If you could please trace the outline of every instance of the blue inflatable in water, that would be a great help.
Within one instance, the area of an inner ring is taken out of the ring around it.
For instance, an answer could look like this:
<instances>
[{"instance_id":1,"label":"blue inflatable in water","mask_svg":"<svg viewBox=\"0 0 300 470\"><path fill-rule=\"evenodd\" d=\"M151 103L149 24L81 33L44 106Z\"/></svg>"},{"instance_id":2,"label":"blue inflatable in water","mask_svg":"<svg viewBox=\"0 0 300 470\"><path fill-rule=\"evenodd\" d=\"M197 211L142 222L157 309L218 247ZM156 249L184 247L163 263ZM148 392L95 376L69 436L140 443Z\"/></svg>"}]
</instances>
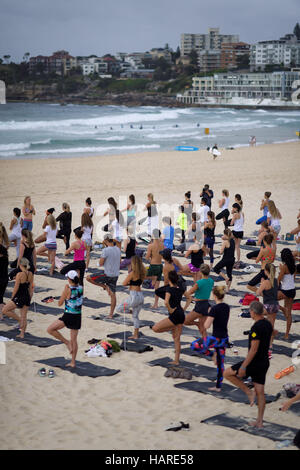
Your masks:
<instances>
[{"instance_id":1,"label":"blue inflatable in water","mask_svg":"<svg viewBox=\"0 0 300 470\"><path fill-rule=\"evenodd\" d=\"M199 150L199 148L190 146L179 146L175 147L175 150L180 151L195 151Z\"/></svg>"}]
</instances>

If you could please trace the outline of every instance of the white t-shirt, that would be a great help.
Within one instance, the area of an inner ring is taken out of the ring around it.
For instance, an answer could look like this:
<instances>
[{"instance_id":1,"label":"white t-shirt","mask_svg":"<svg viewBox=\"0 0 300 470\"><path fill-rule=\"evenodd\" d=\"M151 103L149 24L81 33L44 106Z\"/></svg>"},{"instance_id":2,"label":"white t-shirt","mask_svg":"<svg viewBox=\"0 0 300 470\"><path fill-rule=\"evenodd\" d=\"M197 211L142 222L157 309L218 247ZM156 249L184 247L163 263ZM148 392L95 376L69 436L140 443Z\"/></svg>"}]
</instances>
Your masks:
<instances>
[{"instance_id":1,"label":"white t-shirt","mask_svg":"<svg viewBox=\"0 0 300 470\"><path fill-rule=\"evenodd\" d=\"M14 225L12 229L12 234L14 234L17 238L21 238L21 217L17 218L18 217L14 217L17 223L15 224Z\"/></svg>"},{"instance_id":2,"label":"white t-shirt","mask_svg":"<svg viewBox=\"0 0 300 470\"><path fill-rule=\"evenodd\" d=\"M44 230L45 233L47 234L46 243L51 244L52 244L56 243L56 239L57 229L58 228L52 229L48 224Z\"/></svg>"},{"instance_id":3,"label":"white t-shirt","mask_svg":"<svg viewBox=\"0 0 300 470\"><path fill-rule=\"evenodd\" d=\"M82 228L84 229L83 230L82 241L91 241L92 237L93 226L91 227L86 226Z\"/></svg>"},{"instance_id":4,"label":"white t-shirt","mask_svg":"<svg viewBox=\"0 0 300 470\"><path fill-rule=\"evenodd\" d=\"M271 225L272 227L276 227L280 226L280 219L276 218L273 218L269 211L267 213L267 218L270 218Z\"/></svg>"},{"instance_id":5,"label":"white t-shirt","mask_svg":"<svg viewBox=\"0 0 300 470\"><path fill-rule=\"evenodd\" d=\"M199 210L200 222L203 223L207 221L208 219L207 214L210 209L209 206L205 205L206 206L201 206Z\"/></svg>"}]
</instances>

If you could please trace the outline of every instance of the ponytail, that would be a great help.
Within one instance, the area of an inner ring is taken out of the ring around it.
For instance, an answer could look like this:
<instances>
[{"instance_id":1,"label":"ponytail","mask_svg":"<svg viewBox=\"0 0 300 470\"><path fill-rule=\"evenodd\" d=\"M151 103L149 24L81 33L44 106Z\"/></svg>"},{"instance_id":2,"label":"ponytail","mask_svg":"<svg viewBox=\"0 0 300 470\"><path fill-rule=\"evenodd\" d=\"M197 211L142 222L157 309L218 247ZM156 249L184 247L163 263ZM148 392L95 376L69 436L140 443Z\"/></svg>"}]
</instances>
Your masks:
<instances>
[{"instance_id":1,"label":"ponytail","mask_svg":"<svg viewBox=\"0 0 300 470\"><path fill-rule=\"evenodd\" d=\"M213 289L213 293L217 298L219 300L223 300L225 296L226 290L226 286L215 286Z\"/></svg>"},{"instance_id":2,"label":"ponytail","mask_svg":"<svg viewBox=\"0 0 300 470\"><path fill-rule=\"evenodd\" d=\"M272 264L268 263L267 265L266 263L265 269L269 274L270 275L269 279L272 287L274 287L275 271L275 266Z\"/></svg>"}]
</instances>

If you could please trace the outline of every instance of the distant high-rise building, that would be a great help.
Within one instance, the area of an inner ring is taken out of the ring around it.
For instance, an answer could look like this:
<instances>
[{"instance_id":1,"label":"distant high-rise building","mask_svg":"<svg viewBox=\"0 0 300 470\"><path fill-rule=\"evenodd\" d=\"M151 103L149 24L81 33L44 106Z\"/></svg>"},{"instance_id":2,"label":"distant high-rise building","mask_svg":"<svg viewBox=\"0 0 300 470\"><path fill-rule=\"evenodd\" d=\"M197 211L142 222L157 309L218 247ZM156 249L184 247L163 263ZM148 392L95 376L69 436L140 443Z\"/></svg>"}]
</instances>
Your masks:
<instances>
[{"instance_id":1,"label":"distant high-rise building","mask_svg":"<svg viewBox=\"0 0 300 470\"><path fill-rule=\"evenodd\" d=\"M228 35L220 34L219 28L209 28L208 33L206 34L199 34L183 33L181 36L181 55L185 56L190 54L192 50L196 50L199 53L204 50L220 50L222 44L227 43L235 43L239 42L239 35Z\"/></svg>"},{"instance_id":2,"label":"distant high-rise building","mask_svg":"<svg viewBox=\"0 0 300 470\"><path fill-rule=\"evenodd\" d=\"M250 55L250 71L265 71L266 66L275 65L281 65L285 67L294 67L300 65L300 42L294 34L288 34L278 40L261 41L251 46Z\"/></svg>"}]
</instances>

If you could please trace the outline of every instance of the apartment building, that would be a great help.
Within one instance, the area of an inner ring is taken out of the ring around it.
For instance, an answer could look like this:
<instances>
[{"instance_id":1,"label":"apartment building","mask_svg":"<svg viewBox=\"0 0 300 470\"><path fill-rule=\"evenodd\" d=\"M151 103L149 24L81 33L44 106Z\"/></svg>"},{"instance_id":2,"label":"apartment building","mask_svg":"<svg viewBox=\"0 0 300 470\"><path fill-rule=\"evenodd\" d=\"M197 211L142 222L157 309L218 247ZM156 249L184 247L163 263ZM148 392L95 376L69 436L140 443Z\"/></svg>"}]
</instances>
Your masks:
<instances>
[{"instance_id":1,"label":"apartment building","mask_svg":"<svg viewBox=\"0 0 300 470\"><path fill-rule=\"evenodd\" d=\"M192 50L196 50L198 52L205 50L220 50L222 44L227 43L235 43L239 42L239 35L228 35L220 34L219 28L209 28L208 33L206 34L199 34L183 33L181 36L181 41L180 45L181 55L185 56L190 54Z\"/></svg>"},{"instance_id":2,"label":"apartment building","mask_svg":"<svg viewBox=\"0 0 300 470\"><path fill-rule=\"evenodd\" d=\"M263 71L269 65L282 65L285 67L294 67L300 65L300 42L294 34L288 34L278 40L261 41L251 46L250 55L250 71Z\"/></svg>"},{"instance_id":3,"label":"apartment building","mask_svg":"<svg viewBox=\"0 0 300 470\"><path fill-rule=\"evenodd\" d=\"M225 42L221 44L220 69L233 69L238 67L240 58L247 56L249 59L250 53L250 44L242 42L232 43L227 43Z\"/></svg>"},{"instance_id":4,"label":"apartment building","mask_svg":"<svg viewBox=\"0 0 300 470\"><path fill-rule=\"evenodd\" d=\"M191 89L187 90L182 94L177 94L177 100L182 103L199 104L207 98L223 99L230 100L231 98L258 99L267 99L291 100L291 96L294 90L292 86L295 81L300 79L300 70L286 72L260 73L224 74L216 74L212 77L194 77Z\"/></svg>"},{"instance_id":5,"label":"apartment building","mask_svg":"<svg viewBox=\"0 0 300 470\"><path fill-rule=\"evenodd\" d=\"M29 72L32 73L46 74L53 73L64 76L73 68L77 66L77 62L75 57L71 56L67 51L62 50L54 52L51 56L44 56L40 55L29 59Z\"/></svg>"}]
</instances>

